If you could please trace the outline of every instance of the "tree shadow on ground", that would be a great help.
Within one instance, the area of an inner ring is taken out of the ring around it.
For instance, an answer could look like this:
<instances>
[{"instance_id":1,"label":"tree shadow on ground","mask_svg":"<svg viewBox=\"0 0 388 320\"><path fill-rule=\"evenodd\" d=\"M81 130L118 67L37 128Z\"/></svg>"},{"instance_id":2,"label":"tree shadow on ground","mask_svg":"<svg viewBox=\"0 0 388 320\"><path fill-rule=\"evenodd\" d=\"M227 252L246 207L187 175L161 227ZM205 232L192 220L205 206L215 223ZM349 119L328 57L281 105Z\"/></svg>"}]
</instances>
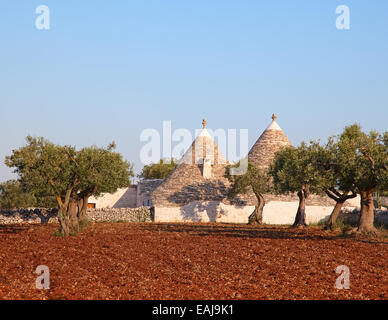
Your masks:
<instances>
[{"instance_id":1,"label":"tree shadow on ground","mask_svg":"<svg viewBox=\"0 0 388 320\"><path fill-rule=\"evenodd\" d=\"M323 233L323 230L320 230L308 228L300 228L296 229L285 226L263 226L255 227L247 225L243 225L239 226L233 225L207 223L199 224L171 223L151 223L140 227L148 231L157 231L177 233L188 233L199 236L216 236L223 237L265 239L283 239L306 240L313 240L317 241L324 240L350 240L367 243L373 243L388 244L388 242L382 241L376 241L369 239L362 239L345 237L341 234L337 234Z\"/></svg>"},{"instance_id":2,"label":"tree shadow on ground","mask_svg":"<svg viewBox=\"0 0 388 320\"><path fill-rule=\"evenodd\" d=\"M17 234L30 229L30 226L26 225L0 225L0 235L3 234Z\"/></svg>"},{"instance_id":3,"label":"tree shadow on ground","mask_svg":"<svg viewBox=\"0 0 388 320\"><path fill-rule=\"evenodd\" d=\"M182 233L189 233L200 236L207 236L211 235L225 237L256 238L281 239L321 240L329 240L337 238L331 235L313 234L308 234L306 230L300 229L293 229L286 227L271 226L259 227L253 227L246 225L239 226L222 224L222 225L209 223L207 224L192 224L178 223L174 224L168 223L152 223L152 224L141 226L148 231L158 231Z\"/></svg>"}]
</instances>

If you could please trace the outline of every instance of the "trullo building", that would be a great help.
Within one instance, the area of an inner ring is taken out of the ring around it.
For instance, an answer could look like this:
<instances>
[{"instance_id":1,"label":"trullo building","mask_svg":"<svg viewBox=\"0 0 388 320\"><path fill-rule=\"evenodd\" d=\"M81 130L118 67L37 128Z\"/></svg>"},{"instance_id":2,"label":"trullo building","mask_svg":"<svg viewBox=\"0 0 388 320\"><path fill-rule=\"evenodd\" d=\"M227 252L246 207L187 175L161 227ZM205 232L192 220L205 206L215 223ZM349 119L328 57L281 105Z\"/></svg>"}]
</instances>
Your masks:
<instances>
[{"instance_id":1,"label":"trullo building","mask_svg":"<svg viewBox=\"0 0 388 320\"><path fill-rule=\"evenodd\" d=\"M106 194L97 198L91 198L90 205L96 208L115 208L148 206L153 208L153 220L157 222L212 222L247 223L249 215L253 212L256 200L253 193L238 196L233 199L228 199L227 194L230 183L224 176L226 170L229 163L219 149L206 128L207 124L204 119L203 129L180 160L174 170L163 180L141 180L138 184L129 188L119 189L115 194ZM267 169L273 161L276 151L291 144L286 135L277 123L277 116L273 114L271 123L261 134L248 153L248 159L262 169ZM293 224L298 205L298 197L294 195L284 195L264 194L266 203L263 213L263 222L270 224ZM315 223L329 216L335 203L330 198L311 195L307 201L306 212L306 223ZM359 206L359 198L355 198L344 205L352 209Z\"/></svg>"},{"instance_id":2,"label":"trullo building","mask_svg":"<svg viewBox=\"0 0 388 320\"><path fill-rule=\"evenodd\" d=\"M214 222L247 223L249 215L253 212L256 199L253 194L241 195L233 199L228 199L227 192L230 183L224 176L228 162L222 154L206 128L206 120L203 121L203 129L179 162L177 166L168 176L151 194L152 203L154 208L154 222ZM286 135L276 121L276 115L272 115L272 121L249 151L248 158L262 169L267 169L274 158L276 151L291 144ZM281 195L265 194L266 205L263 212L263 222L271 224L291 224L294 220L298 205L298 198L294 195ZM333 208L334 202L329 198L312 195L307 202L307 223L315 223L327 217ZM347 206L356 206L349 202Z\"/></svg>"}]
</instances>

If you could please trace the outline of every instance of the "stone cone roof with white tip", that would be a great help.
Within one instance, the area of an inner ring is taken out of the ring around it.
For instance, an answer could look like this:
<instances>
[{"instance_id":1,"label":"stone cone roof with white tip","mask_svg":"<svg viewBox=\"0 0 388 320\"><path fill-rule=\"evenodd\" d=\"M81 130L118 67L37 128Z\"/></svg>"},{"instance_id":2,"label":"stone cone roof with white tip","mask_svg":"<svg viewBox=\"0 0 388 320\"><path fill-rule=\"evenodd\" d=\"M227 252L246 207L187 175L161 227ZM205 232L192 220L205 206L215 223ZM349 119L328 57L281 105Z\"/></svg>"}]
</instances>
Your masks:
<instances>
[{"instance_id":1,"label":"stone cone roof with white tip","mask_svg":"<svg viewBox=\"0 0 388 320\"><path fill-rule=\"evenodd\" d=\"M268 169L274 158L275 154L280 148L284 147L291 146L291 144L286 135L277 123L275 113L272 117L273 121L272 122L261 135L253 146L249 152L248 156L249 160L260 168L264 170Z\"/></svg>"},{"instance_id":2,"label":"stone cone roof with white tip","mask_svg":"<svg viewBox=\"0 0 388 320\"><path fill-rule=\"evenodd\" d=\"M178 163L176 167L151 194L153 207L175 207L184 206L192 202L199 201L219 201L225 204L243 205L255 205L257 201L252 191L250 191L246 194L239 195L233 199L228 199L227 195L230 182L224 177L226 168L229 163L221 153L216 144L209 133L206 129L206 120L203 121L203 129L183 156ZM249 152L249 159L255 163L261 168L267 168L273 159L275 152L283 146L291 145L288 139L276 122L276 115L270 125L263 133ZM287 195L280 195L266 194L264 196L267 203L271 201L298 201L297 196L293 194ZM326 205L334 202L330 198L311 195L307 202L308 205ZM203 175L205 164L210 171L210 175Z\"/></svg>"},{"instance_id":3,"label":"stone cone roof with white tip","mask_svg":"<svg viewBox=\"0 0 388 320\"><path fill-rule=\"evenodd\" d=\"M203 164L203 159L207 159L213 164L227 164L228 162L219 150L215 142L205 127L204 127L200 133L197 137L193 142L191 146L186 152L180 160L178 164L183 164L181 163L190 164Z\"/></svg>"},{"instance_id":4,"label":"stone cone roof with white tip","mask_svg":"<svg viewBox=\"0 0 388 320\"><path fill-rule=\"evenodd\" d=\"M229 163L219 150L215 142L209 133L206 128L206 119L203 122L203 129L183 156L178 163L176 167L166 178L161 185L154 190L151 195L153 205L164 207L182 206L194 201L222 201L228 203L227 192L230 185L229 181L224 177L226 168ZM205 175L203 170L206 164L209 174ZM243 198L239 197L236 201L246 204Z\"/></svg>"},{"instance_id":5,"label":"stone cone roof with white tip","mask_svg":"<svg viewBox=\"0 0 388 320\"><path fill-rule=\"evenodd\" d=\"M283 147L291 146L291 143L276 121L277 116L273 114L271 123L264 131L248 153L248 159L262 170L267 170L270 166L275 157L275 153ZM328 197L311 194L307 201L307 205L317 205L330 206L335 202ZM265 194L264 196L266 203L273 201L283 201L287 202L292 201L298 201L298 198L296 194L277 195L273 194Z\"/></svg>"}]
</instances>

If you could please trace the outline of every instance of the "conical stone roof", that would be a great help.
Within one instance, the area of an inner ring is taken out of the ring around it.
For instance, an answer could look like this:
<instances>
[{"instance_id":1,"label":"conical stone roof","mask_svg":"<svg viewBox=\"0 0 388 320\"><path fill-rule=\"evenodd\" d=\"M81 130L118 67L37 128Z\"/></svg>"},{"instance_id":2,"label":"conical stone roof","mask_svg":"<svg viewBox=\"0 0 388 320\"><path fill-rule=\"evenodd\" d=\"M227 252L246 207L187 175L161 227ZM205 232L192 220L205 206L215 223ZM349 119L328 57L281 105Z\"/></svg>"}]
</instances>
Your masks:
<instances>
[{"instance_id":1,"label":"conical stone roof","mask_svg":"<svg viewBox=\"0 0 388 320\"><path fill-rule=\"evenodd\" d=\"M227 201L227 193L230 182L224 177L226 168L229 163L220 151L206 128L206 119L203 122L203 129L178 163L176 167L165 179L160 186L153 191L151 197L154 206L168 207L185 205L193 201ZM236 201L245 202L243 197L239 197ZM208 174L204 174L205 166L207 166Z\"/></svg>"},{"instance_id":2,"label":"conical stone roof","mask_svg":"<svg viewBox=\"0 0 388 320\"><path fill-rule=\"evenodd\" d=\"M249 160L263 170L268 169L274 158L276 152L282 147L291 146L291 144L287 137L276 121L277 116L274 113L272 117L272 122L261 135L253 146L249 152L248 157Z\"/></svg>"},{"instance_id":3,"label":"conical stone roof","mask_svg":"<svg viewBox=\"0 0 388 320\"><path fill-rule=\"evenodd\" d=\"M226 166L229 164L219 150L217 146L206 129L206 121L204 121L204 128L178 163L176 167L151 194L153 206L158 207L172 207L183 206L195 201L219 201L226 204L251 205L255 205L257 201L252 191L238 196L232 200L227 198L227 192L230 185L229 181L224 177ZM275 152L282 147L291 145L287 137L276 122L276 116L273 114L273 121L262 134L250 151L248 158L262 168L267 168L270 164L274 157ZM264 196L267 203L271 201L298 201L298 197L294 194L290 195L281 195L265 194ZM309 205L332 205L333 200L327 197L322 197L311 195L307 203ZM211 175L206 177L203 174L204 159L208 159L207 164L211 166ZM212 160L212 153L214 156Z\"/></svg>"},{"instance_id":4,"label":"conical stone roof","mask_svg":"<svg viewBox=\"0 0 388 320\"><path fill-rule=\"evenodd\" d=\"M203 129L193 142L190 148L188 149L179 162L178 165L183 163L188 164L203 164L205 158L211 165L217 164L227 164L227 160L221 152L213 139L206 128L207 124L206 119L203 119Z\"/></svg>"}]
</instances>

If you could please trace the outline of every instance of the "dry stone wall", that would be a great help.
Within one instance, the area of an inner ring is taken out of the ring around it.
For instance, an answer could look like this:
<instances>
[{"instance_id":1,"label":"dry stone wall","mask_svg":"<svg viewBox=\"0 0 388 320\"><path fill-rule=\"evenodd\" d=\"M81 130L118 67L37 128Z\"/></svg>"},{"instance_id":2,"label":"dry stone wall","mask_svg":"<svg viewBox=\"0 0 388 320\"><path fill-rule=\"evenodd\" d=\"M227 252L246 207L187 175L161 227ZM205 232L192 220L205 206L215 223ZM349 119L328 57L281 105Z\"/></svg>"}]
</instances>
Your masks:
<instances>
[{"instance_id":1,"label":"dry stone wall","mask_svg":"<svg viewBox=\"0 0 388 320\"><path fill-rule=\"evenodd\" d=\"M357 225L358 222L360 217L360 210L356 209L353 210L345 208L344 209L341 213L338 219L354 225ZM384 225L387 229L388 227L388 209L384 208L385 209L375 209L375 215L374 220L375 224Z\"/></svg>"},{"instance_id":2,"label":"dry stone wall","mask_svg":"<svg viewBox=\"0 0 388 320\"><path fill-rule=\"evenodd\" d=\"M192 207L193 203L185 207L167 208L155 208L156 212L156 221L171 222L175 222L180 221L246 223L249 216L253 210L253 206L237 207L209 201L208 205L204 206L204 203L197 204L194 217L192 214ZM87 213L89 220L95 222L149 222L153 220L150 207L138 207L140 208L102 209L89 209ZM57 223L57 209L21 209L19 210L0 210L0 225L9 224L36 224ZM284 203L274 203L267 205L264 211L263 218L264 222L270 224L290 224L294 220L297 203L289 203L289 209ZM307 208L308 218L307 216L308 223L317 223L327 219L330 213L332 208L328 207L322 207L312 206ZM341 217L348 221L357 224L359 217L359 210L350 207L344 209ZM375 212L375 223L382 224L388 226L388 209L377 209ZM273 206L277 207L281 212L274 210Z\"/></svg>"},{"instance_id":3,"label":"dry stone wall","mask_svg":"<svg viewBox=\"0 0 388 320\"><path fill-rule=\"evenodd\" d=\"M57 223L57 209L50 209L32 208L27 209L11 210L0 210L0 224L38 224L53 223Z\"/></svg>"},{"instance_id":4,"label":"dry stone wall","mask_svg":"<svg viewBox=\"0 0 388 320\"><path fill-rule=\"evenodd\" d=\"M113 208L99 209L92 209L88 210L87 215L89 220L95 222L151 222L151 207L139 207L137 208L121 208L117 209Z\"/></svg>"},{"instance_id":5,"label":"dry stone wall","mask_svg":"<svg viewBox=\"0 0 388 320\"><path fill-rule=\"evenodd\" d=\"M138 208L122 208L116 209L112 208L100 209L88 209L87 214L88 219L93 222L147 222L151 221L151 207L140 207ZM0 210L0 224L35 224L58 223L57 216L57 209L44 209L36 208L34 209L4 210Z\"/></svg>"}]
</instances>

